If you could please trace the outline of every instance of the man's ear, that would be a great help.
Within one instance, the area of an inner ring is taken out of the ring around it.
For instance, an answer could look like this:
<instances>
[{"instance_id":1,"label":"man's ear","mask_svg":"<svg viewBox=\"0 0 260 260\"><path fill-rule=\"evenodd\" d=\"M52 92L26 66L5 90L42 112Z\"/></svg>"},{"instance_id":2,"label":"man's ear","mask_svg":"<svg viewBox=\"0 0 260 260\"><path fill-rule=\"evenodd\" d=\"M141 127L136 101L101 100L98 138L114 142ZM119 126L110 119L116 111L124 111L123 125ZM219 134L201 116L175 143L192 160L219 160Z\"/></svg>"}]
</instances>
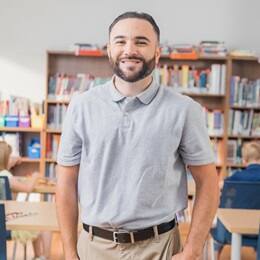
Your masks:
<instances>
[{"instance_id":1,"label":"man's ear","mask_svg":"<svg viewBox=\"0 0 260 260\"><path fill-rule=\"evenodd\" d=\"M161 50L159 46L156 47L155 56L155 58L156 66L159 62L160 57L161 53Z\"/></svg>"},{"instance_id":2,"label":"man's ear","mask_svg":"<svg viewBox=\"0 0 260 260\"><path fill-rule=\"evenodd\" d=\"M107 43L107 54L110 61L111 59L111 48L109 43Z\"/></svg>"}]
</instances>

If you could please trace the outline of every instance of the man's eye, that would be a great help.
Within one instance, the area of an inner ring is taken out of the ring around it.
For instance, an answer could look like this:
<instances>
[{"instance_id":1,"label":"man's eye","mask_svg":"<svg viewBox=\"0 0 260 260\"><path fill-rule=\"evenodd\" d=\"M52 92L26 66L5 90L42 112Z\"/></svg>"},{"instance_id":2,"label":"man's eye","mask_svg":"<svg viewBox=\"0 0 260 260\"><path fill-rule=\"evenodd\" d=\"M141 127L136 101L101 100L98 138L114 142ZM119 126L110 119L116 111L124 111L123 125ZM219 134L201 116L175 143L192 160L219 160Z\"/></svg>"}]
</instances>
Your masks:
<instances>
[{"instance_id":1,"label":"man's eye","mask_svg":"<svg viewBox=\"0 0 260 260\"><path fill-rule=\"evenodd\" d=\"M139 45L143 46L148 44L144 41L139 41L135 43L138 45Z\"/></svg>"},{"instance_id":2,"label":"man's eye","mask_svg":"<svg viewBox=\"0 0 260 260\"><path fill-rule=\"evenodd\" d=\"M125 41L116 41L116 44L121 45L125 43Z\"/></svg>"}]
</instances>

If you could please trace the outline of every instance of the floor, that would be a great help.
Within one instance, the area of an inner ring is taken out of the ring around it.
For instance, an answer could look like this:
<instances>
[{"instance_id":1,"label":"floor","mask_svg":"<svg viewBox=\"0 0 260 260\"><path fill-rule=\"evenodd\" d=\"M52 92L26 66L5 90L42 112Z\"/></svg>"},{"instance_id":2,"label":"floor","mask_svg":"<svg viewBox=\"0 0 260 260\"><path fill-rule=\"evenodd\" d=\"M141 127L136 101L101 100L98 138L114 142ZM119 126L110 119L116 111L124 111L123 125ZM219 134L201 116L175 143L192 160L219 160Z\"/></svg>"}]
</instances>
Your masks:
<instances>
[{"instance_id":1,"label":"floor","mask_svg":"<svg viewBox=\"0 0 260 260\"><path fill-rule=\"evenodd\" d=\"M51 259L49 260L64 260L62 246L60 237L59 233L54 233L53 235L51 253ZM242 260L254 260L256 259L256 255L253 249L249 248L243 248L242 251ZM223 251L221 256L221 260L229 260L230 258L230 246L226 246ZM16 247L18 248L17 249L16 260L23 260L23 248L21 244ZM180 227L182 237L183 241L187 235L188 229L188 225L184 224L183 223ZM13 247L13 242L8 242L8 260L11 259ZM28 258L26 259L31 260L33 256L31 243L28 244L27 253ZM210 256L209 258L206 260L210 260Z\"/></svg>"}]
</instances>

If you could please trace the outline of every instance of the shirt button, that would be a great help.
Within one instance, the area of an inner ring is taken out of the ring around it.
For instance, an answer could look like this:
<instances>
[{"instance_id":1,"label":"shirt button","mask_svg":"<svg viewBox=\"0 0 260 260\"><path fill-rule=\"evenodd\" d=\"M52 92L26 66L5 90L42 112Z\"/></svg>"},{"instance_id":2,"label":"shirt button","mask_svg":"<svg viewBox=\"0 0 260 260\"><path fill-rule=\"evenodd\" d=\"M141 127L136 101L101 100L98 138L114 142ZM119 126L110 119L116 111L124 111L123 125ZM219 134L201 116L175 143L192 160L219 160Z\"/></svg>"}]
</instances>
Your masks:
<instances>
[{"instance_id":1,"label":"shirt button","mask_svg":"<svg viewBox=\"0 0 260 260\"><path fill-rule=\"evenodd\" d=\"M123 118L123 126L124 128L128 128L130 126L130 122L129 115L128 113L124 113Z\"/></svg>"}]
</instances>

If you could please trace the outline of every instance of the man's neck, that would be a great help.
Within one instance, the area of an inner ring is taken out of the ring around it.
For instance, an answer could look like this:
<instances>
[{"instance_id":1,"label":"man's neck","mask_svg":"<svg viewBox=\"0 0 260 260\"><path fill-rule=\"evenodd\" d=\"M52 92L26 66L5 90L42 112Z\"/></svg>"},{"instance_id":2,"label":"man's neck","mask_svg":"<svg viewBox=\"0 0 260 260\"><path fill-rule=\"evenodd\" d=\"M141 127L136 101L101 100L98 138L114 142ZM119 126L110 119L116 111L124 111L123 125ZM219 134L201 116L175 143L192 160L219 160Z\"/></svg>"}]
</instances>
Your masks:
<instances>
[{"instance_id":1,"label":"man's neck","mask_svg":"<svg viewBox=\"0 0 260 260\"><path fill-rule=\"evenodd\" d=\"M149 75L149 76L143 79L136 82L127 82L116 76L114 78L114 85L117 90L124 96L131 97L131 96L135 96L144 91L151 83L153 79L151 75Z\"/></svg>"}]
</instances>

